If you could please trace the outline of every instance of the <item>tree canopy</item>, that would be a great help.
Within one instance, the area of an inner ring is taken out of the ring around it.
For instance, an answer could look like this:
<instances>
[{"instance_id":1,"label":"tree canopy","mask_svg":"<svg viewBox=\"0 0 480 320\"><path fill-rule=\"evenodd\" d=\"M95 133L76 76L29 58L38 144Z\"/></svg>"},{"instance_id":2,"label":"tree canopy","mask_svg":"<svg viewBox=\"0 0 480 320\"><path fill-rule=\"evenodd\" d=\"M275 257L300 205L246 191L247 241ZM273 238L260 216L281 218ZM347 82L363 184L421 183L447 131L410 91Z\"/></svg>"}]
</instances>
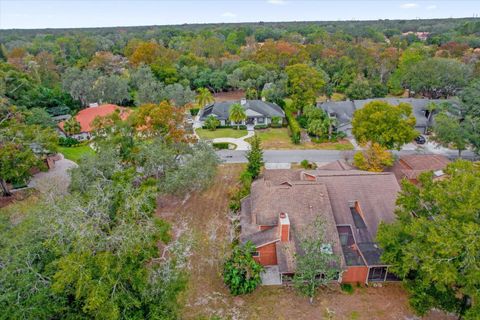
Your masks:
<instances>
[{"instance_id":1,"label":"tree canopy","mask_svg":"<svg viewBox=\"0 0 480 320\"><path fill-rule=\"evenodd\" d=\"M403 102L396 106L391 105L387 102L379 100L370 102L361 109L355 111L352 122L352 132L358 142L362 144L369 142L373 142L389 149L400 149L402 145L411 142L418 134L414 128L416 120L412 113L412 106Z\"/></svg>"},{"instance_id":2,"label":"tree canopy","mask_svg":"<svg viewBox=\"0 0 480 320\"><path fill-rule=\"evenodd\" d=\"M446 179L434 180L433 173L425 173L419 178L420 184L416 186L406 181L402 181L402 190L397 201L398 208L396 212L397 219L394 223L380 225L377 237L379 243L383 250L382 260L390 265L389 270L402 278L410 294L410 303L417 312L424 314L433 307L463 315L468 319L477 319L480 315L478 286L480 267L478 256L480 249L477 239L480 235L480 221L477 213L480 208L480 169L477 163L459 160L446 167Z\"/></svg>"}]
</instances>

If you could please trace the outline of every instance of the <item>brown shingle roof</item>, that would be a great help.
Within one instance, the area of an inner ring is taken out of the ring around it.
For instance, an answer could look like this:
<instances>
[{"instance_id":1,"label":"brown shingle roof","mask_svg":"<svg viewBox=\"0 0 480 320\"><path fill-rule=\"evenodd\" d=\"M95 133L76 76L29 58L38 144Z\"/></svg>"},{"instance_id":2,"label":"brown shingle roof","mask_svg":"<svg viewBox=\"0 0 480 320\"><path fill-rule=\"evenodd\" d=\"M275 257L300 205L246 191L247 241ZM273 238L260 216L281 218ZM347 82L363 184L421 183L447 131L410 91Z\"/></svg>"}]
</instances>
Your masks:
<instances>
[{"instance_id":1,"label":"brown shingle roof","mask_svg":"<svg viewBox=\"0 0 480 320\"><path fill-rule=\"evenodd\" d=\"M390 170L390 171L394 173L398 181L404 178L408 179L413 180L417 179L421 173L429 171L443 170L450 162L449 159L444 156L440 155L428 154L415 154L413 155L406 155L401 157L394 165Z\"/></svg>"}]
</instances>

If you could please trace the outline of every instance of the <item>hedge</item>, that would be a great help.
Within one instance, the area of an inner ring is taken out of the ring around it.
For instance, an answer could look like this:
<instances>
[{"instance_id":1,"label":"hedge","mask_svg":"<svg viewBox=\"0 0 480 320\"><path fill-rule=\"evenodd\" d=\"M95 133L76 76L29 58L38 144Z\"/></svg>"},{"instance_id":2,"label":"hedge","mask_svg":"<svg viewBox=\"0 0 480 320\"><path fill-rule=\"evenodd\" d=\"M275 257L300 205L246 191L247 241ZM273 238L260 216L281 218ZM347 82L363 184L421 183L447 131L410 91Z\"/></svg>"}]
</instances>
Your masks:
<instances>
[{"instance_id":1,"label":"hedge","mask_svg":"<svg viewBox=\"0 0 480 320\"><path fill-rule=\"evenodd\" d=\"M291 138L292 142L295 144L299 144L301 140L301 129L299 124L292 112L289 108L286 108L285 113L287 121L289 125L290 130L289 131Z\"/></svg>"},{"instance_id":2,"label":"hedge","mask_svg":"<svg viewBox=\"0 0 480 320\"><path fill-rule=\"evenodd\" d=\"M221 125L216 127L218 129L232 128L231 129L237 130L237 125ZM247 126L245 125L240 125L239 128L239 130L246 130L247 128ZM204 125L203 124L202 129L211 129Z\"/></svg>"},{"instance_id":3,"label":"hedge","mask_svg":"<svg viewBox=\"0 0 480 320\"><path fill-rule=\"evenodd\" d=\"M231 145L227 142L217 142L219 143L214 143L212 144L214 148L219 149L229 149L229 145Z\"/></svg>"}]
</instances>

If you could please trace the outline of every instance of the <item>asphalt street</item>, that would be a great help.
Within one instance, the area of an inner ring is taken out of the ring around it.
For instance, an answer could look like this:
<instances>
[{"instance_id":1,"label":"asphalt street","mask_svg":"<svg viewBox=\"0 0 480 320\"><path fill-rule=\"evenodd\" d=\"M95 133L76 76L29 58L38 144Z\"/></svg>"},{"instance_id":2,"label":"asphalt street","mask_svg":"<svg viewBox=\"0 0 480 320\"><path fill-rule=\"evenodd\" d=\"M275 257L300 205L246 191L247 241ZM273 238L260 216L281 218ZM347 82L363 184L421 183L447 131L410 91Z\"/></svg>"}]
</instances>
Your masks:
<instances>
[{"instance_id":1,"label":"asphalt street","mask_svg":"<svg viewBox=\"0 0 480 320\"><path fill-rule=\"evenodd\" d=\"M319 150L264 150L264 162L269 163L296 163L306 159L312 162L332 162L341 159L352 158L355 151ZM219 150L217 153L221 160L226 163L245 163L247 162L245 157L246 151L234 150ZM446 151L439 153L446 156L451 159L454 159L458 157L457 152L453 151ZM403 150L401 151L393 151L394 154L399 155L415 154L420 152L412 150ZM462 157L466 159L473 159L473 152L463 152Z\"/></svg>"}]
</instances>

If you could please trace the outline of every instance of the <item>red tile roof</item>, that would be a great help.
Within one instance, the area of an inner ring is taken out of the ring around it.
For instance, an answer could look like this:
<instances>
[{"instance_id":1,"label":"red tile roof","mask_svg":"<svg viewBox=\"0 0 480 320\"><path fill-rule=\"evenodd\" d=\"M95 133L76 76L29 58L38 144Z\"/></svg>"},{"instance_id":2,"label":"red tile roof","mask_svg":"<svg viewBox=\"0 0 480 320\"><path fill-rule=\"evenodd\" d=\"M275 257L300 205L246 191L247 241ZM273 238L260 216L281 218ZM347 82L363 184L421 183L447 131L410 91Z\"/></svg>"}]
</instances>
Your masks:
<instances>
[{"instance_id":1,"label":"red tile roof","mask_svg":"<svg viewBox=\"0 0 480 320\"><path fill-rule=\"evenodd\" d=\"M75 116L76 120L80 123L81 127L81 132L91 132L93 128L92 127L93 122L96 117L103 117L108 116L115 112L116 110L120 110L120 116L122 120L126 120L130 114L130 110L129 109L112 104L104 104L97 107L90 107L82 110ZM64 123L62 120L58 125L62 131Z\"/></svg>"}]
</instances>

